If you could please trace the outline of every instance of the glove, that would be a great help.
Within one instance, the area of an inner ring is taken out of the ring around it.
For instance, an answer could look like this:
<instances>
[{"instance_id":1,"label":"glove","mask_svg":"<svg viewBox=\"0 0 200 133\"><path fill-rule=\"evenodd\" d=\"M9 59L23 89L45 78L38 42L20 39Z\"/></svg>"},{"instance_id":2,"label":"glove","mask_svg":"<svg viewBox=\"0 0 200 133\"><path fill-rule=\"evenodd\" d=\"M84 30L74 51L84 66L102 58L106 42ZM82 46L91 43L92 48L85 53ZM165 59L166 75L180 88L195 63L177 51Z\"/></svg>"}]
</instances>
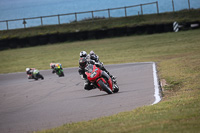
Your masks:
<instances>
[{"instance_id":1,"label":"glove","mask_svg":"<svg viewBox=\"0 0 200 133\"><path fill-rule=\"evenodd\" d=\"M94 60L90 60L89 63L94 65L95 63L95 61Z\"/></svg>"},{"instance_id":2,"label":"glove","mask_svg":"<svg viewBox=\"0 0 200 133\"><path fill-rule=\"evenodd\" d=\"M98 62L95 62L95 65L100 68L102 67L102 64Z\"/></svg>"}]
</instances>

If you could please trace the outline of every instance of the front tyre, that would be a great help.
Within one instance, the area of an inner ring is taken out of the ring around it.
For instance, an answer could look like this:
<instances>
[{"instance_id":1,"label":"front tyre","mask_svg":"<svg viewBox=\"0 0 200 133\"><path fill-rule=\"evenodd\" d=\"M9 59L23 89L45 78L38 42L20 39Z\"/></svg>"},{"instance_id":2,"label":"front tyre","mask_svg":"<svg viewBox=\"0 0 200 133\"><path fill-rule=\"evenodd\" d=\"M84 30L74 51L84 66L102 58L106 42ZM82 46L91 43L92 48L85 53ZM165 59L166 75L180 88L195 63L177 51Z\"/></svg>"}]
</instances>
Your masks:
<instances>
[{"instance_id":1,"label":"front tyre","mask_svg":"<svg viewBox=\"0 0 200 133\"><path fill-rule=\"evenodd\" d=\"M59 77L64 77L64 72L61 71L61 75L60 73Z\"/></svg>"},{"instance_id":2,"label":"front tyre","mask_svg":"<svg viewBox=\"0 0 200 133\"><path fill-rule=\"evenodd\" d=\"M62 69L60 69L56 72L59 77L64 77L64 73Z\"/></svg>"},{"instance_id":3,"label":"front tyre","mask_svg":"<svg viewBox=\"0 0 200 133\"><path fill-rule=\"evenodd\" d=\"M117 93L119 90L119 88L117 84L114 84L113 91L113 93Z\"/></svg>"},{"instance_id":4,"label":"front tyre","mask_svg":"<svg viewBox=\"0 0 200 133\"><path fill-rule=\"evenodd\" d=\"M42 78L40 79L44 80L44 77L40 74L38 74L38 78Z\"/></svg>"},{"instance_id":5,"label":"front tyre","mask_svg":"<svg viewBox=\"0 0 200 133\"><path fill-rule=\"evenodd\" d=\"M113 93L111 89L101 80L99 80L98 83L100 85L101 89L104 89L102 90L108 93L108 94L112 94Z\"/></svg>"}]
</instances>

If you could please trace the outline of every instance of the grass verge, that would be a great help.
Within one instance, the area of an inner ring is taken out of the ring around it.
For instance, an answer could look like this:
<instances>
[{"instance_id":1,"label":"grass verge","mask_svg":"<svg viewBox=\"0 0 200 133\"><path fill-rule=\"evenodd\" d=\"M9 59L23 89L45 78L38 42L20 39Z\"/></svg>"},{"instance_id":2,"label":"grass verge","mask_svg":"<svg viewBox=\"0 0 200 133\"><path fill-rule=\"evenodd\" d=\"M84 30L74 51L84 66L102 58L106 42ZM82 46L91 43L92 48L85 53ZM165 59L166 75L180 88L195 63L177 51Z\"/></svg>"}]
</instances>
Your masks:
<instances>
[{"instance_id":1,"label":"grass verge","mask_svg":"<svg viewBox=\"0 0 200 133\"><path fill-rule=\"evenodd\" d=\"M129 112L123 112L112 116L95 119L90 121L67 124L57 128L41 131L37 133L61 133L72 132L91 133L114 132L112 133L133 132L143 133L150 132L166 132L164 133L178 132L182 133L186 132L198 133L200 130L200 87L199 83L200 79L200 30L192 30L176 33L171 33L148 35L124 37L107 39L84 41L43 46L10 50L0 51L1 73L25 71L25 67L35 67L41 69L49 69L49 63L52 61L63 63L63 67L71 67L78 66L79 52L83 50L89 51L93 50L100 56L100 60L104 62L104 64L112 64L132 62L143 62L154 61L158 63L159 76L167 81L167 85L164 87L163 94L164 96L161 102L152 106L141 107Z\"/></svg>"}]
</instances>

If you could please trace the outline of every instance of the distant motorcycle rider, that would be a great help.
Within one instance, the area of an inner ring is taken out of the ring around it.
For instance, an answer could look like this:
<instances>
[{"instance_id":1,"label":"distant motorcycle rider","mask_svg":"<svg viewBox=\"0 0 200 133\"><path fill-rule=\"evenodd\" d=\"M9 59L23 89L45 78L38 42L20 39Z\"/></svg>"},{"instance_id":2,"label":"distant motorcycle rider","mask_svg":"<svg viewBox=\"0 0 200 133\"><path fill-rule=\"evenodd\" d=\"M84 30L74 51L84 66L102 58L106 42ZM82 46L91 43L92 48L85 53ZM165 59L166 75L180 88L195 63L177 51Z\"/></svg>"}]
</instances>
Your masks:
<instances>
[{"instance_id":1,"label":"distant motorcycle rider","mask_svg":"<svg viewBox=\"0 0 200 133\"><path fill-rule=\"evenodd\" d=\"M37 69L33 68L26 68L26 73L28 77L28 79L39 79L36 77L34 77L34 72L37 72L35 71L39 72ZM44 78L42 75L41 79L43 80Z\"/></svg>"},{"instance_id":2,"label":"distant motorcycle rider","mask_svg":"<svg viewBox=\"0 0 200 133\"><path fill-rule=\"evenodd\" d=\"M59 63L50 63L50 68L53 70L52 73L57 73L55 72L59 70L57 69L62 69L62 65Z\"/></svg>"}]
</instances>

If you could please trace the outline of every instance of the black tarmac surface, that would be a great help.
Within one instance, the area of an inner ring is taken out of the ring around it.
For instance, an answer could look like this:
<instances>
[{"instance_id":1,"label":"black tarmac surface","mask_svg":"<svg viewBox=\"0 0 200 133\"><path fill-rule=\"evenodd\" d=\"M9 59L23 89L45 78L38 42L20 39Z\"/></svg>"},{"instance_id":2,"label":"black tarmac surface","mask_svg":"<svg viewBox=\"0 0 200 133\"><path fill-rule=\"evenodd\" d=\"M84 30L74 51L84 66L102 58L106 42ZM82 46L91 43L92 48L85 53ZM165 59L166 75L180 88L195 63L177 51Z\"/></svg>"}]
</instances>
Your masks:
<instances>
[{"instance_id":1,"label":"black tarmac surface","mask_svg":"<svg viewBox=\"0 0 200 133\"><path fill-rule=\"evenodd\" d=\"M68 123L89 120L104 116L112 115L120 112L129 111L141 106L150 105L155 101L154 92L155 92L154 87L153 71L152 64L150 61L149 63L134 63L126 64L106 65L105 68L113 75L117 77L117 81L120 88L118 93L109 95L104 92L97 89L87 91L83 89L84 81L80 77L78 73L78 68L68 68L64 69L65 77L59 77L55 74L52 74L50 70L39 71L44 76L44 80L38 80L38 81L27 79L25 72L21 73L0 74L0 133L23 133L56 127Z\"/></svg>"}]
</instances>

